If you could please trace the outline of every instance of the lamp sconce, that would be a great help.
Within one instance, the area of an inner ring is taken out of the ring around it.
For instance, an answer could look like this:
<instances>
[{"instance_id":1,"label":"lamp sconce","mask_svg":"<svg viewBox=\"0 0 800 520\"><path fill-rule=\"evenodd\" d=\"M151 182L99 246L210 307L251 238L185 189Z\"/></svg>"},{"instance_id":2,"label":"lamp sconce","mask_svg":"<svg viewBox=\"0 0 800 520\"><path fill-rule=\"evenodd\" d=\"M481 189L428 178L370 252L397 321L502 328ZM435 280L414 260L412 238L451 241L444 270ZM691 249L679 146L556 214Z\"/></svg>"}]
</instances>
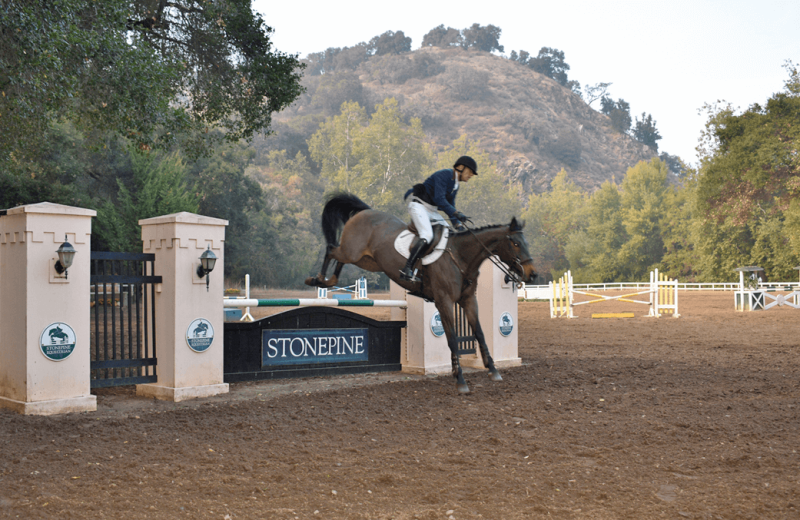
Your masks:
<instances>
[{"instance_id":1,"label":"lamp sconce","mask_svg":"<svg viewBox=\"0 0 800 520\"><path fill-rule=\"evenodd\" d=\"M201 279L204 275L206 279L207 293L209 289L209 274L214 268L217 258L215 254L210 249L210 244L207 250L202 253L200 257L200 264L197 268L197 274Z\"/></svg>"},{"instance_id":2,"label":"lamp sconce","mask_svg":"<svg viewBox=\"0 0 800 520\"><path fill-rule=\"evenodd\" d=\"M54 268L59 275L64 274L64 279L68 278L68 268L72 266L75 253L78 251L67 241L67 237L65 233L65 241L59 247L56 252L58 256L58 261L56 261Z\"/></svg>"}]
</instances>

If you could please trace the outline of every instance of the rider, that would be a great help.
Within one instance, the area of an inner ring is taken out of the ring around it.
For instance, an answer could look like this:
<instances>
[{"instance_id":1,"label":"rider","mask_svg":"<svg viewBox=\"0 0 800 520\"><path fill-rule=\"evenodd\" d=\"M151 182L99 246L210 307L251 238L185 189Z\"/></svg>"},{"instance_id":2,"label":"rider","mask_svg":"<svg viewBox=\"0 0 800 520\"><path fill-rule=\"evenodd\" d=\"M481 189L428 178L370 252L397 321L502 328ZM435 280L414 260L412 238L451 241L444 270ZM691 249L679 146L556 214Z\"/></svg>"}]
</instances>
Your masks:
<instances>
[{"instance_id":1,"label":"rider","mask_svg":"<svg viewBox=\"0 0 800 520\"><path fill-rule=\"evenodd\" d=\"M444 211L458 230L463 230L467 217L455 208L455 198L458 191L460 182L468 182L473 175L477 175L477 165L474 159L468 156L461 156L455 163L453 168L440 170L428 177L423 183L415 185L405 193L404 199L408 202L408 211L419 235L417 241L411 246L408 260L405 267L400 272L401 279L418 283L419 278L414 277L413 268L421 253L433 237L432 224L448 224L436 210Z\"/></svg>"}]
</instances>

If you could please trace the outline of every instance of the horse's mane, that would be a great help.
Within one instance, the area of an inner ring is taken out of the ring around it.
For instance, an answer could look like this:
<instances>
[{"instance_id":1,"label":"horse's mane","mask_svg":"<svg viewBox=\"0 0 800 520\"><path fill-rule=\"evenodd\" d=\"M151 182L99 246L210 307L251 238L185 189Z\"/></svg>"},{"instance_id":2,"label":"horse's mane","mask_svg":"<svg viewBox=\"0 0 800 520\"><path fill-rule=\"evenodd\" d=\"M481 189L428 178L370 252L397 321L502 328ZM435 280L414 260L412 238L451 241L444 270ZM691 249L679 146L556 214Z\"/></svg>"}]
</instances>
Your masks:
<instances>
[{"instance_id":1,"label":"horse's mane","mask_svg":"<svg viewBox=\"0 0 800 520\"><path fill-rule=\"evenodd\" d=\"M469 229L465 231L456 232L451 236L460 236L465 235L471 232L479 232L491 229L505 227L509 227L509 232L513 233L521 231L524 227L524 220L521 224L514 216L509 224L500 224L481 226L483 227Z\"/></svg>"},{"instance_id":2,"label":"horse's mane","mask_svg":"<svg viewBox=\"0 0 800 520\"><path fill-rule=\"evenodd\" d=\"M451 236L458 236L467 235L476 232L480 232L485 230L504 227L508 227L508 224L495 224L491 225L488 225L476 228L468 229L464 231L458 231L454 232Z\"/></svg>"}]
</instances>

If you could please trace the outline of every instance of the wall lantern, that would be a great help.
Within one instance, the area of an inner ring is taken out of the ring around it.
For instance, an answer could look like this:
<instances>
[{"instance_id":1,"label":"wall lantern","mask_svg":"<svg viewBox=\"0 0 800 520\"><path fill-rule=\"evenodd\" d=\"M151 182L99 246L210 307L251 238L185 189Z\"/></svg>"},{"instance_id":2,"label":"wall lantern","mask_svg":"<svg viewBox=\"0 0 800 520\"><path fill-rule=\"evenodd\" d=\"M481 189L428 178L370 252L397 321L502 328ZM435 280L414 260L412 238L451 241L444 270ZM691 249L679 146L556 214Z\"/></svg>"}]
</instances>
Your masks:
<instances>
[{"instance_id":1,"label":"wall lantern","mask_svg":"<svg viewBox=\"0 0 800 520\"><path fill-rule=\"evenodd\" d=\"M207 292L209 289L209 274L214 268L217 258L215 254L210 250L210 244L207 250L203 252L199 258L201 262L197 269L197 273L198 277L206 277Z\"/></svg>"},{"instance_id":2,"label":"wall lantern","mask_svg":"<svg viewBox=\"0 0 800 520\"><path fill-rule=\"evenodd\" d=\"M61 244L59 248L57 249L58 259L54 266L56 271L59 275L63 273L66 279L68 275L67 269L73 264L74 255L78 251L67 241L67 237L65 233L65 242Z\"/></svg>"}]
</instances>

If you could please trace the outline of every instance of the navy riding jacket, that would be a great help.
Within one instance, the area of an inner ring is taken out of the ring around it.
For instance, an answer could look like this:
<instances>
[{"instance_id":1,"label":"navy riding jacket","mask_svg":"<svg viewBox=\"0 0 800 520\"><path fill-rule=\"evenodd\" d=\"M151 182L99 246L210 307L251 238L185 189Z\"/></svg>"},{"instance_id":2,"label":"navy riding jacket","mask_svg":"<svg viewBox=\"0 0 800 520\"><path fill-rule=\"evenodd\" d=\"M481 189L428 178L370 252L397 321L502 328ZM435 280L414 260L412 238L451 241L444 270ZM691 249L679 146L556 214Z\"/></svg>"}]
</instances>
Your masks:
<instances>
[{"instance_id":1,"label":"navy riding jacket","mask_svg":"<svg viewBox=\"0 0 800 520\"><path fill-rule=\"evenodd\" d=\"M419 198L427 203L437 207L438 210L442 211L448 215L453 223L457 221L456 217L457 211L455 207L455 199L458 191L455 182L453 169L444 169L436 172L431 175L420 185L415 186L424 186L424 193L420 193L418 189L412 188L407 191L404 198L408 198L412 193Z\"/></svg>"}]
</instances>

